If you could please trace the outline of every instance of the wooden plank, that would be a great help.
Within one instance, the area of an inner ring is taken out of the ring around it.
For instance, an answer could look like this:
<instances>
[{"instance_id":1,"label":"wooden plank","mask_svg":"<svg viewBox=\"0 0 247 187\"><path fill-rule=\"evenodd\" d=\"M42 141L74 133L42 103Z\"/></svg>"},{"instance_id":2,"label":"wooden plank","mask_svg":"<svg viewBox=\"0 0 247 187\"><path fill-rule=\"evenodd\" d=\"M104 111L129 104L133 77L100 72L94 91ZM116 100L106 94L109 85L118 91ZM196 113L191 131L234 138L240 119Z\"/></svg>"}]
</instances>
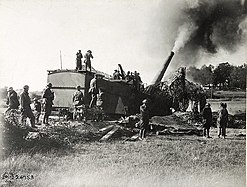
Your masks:
<instances>
[{"instance_id":1,"label":"wooden plank","mask_svg":"<svg viewBox=\"0 0 247 187\"><path fill-rule=\"evenodd\" d=\"M138 139L139 138L139 134L137 134L133 135L130 139L132 141L134 141Z\"/></svg>"},{"instance_id":2,"label":"wooden plank","mask_svg":"<svg viewBox=\"0 0 247 187\"><path fill-rule=\"evenodd\" d=\"M99 141L106 141L120 128L118 127L114 127L114 128L101 138Z\"/></svg>"},{"instance_id":3,"label":"wooden plank","mask_svg":"<svg viewBox=\"0 0 247 187\"><path fill-rule=\"evenodd\" d=\"M113 129L114 125L109 125L109 126L99 129L99 132L102 132L107 131Z\"/></svg>"}]
</instances>

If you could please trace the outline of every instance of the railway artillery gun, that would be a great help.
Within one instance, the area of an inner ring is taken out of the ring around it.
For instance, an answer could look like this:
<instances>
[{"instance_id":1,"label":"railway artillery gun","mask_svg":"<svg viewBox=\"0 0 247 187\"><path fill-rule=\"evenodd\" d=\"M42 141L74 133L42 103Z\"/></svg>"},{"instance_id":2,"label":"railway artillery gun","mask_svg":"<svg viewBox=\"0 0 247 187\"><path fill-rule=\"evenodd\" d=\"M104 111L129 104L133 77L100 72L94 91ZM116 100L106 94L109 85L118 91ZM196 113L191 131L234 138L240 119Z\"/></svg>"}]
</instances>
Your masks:
<instances>
[{"instance_id":1,"label":"railway artillery gun","mask_svg":"<svg viewBox=\"0 0 247 187\"><path fill-rule=\"evenodd\" d=\"M162 69L158 73L151 84L144 89L136 89L134 85L124 80L114 80L107 75L94 69L90 72L86 71L85 67L80 71L64 69L52 70L48 70L48 76L47 81L53 83L53 90L55 93L55 97L53 109L60 111L64 109L68 110L73 107L72 96L78 85L80 86L85 98L84 99L86 107L88 106L91 99L90 95L88 92L91 80L95 74L99 75L97 81L97 87L104 90L104 105L103 109L105 114L110 115L129 115L139 113L139 106L141 105L144 98L148 98L150 100L151 116L157 115L161 116L171 114L171 107L177 111L186 111L189 105L189 100L193 101L194 105L198 107L198 103L205 105L205 95L201 87L185 79L186 73L186 68L179 68L172 78L163 82L161 81L175 53L171 52L164 64ZM125 74L120 64L120 67L121 73ZM199 107L203 108L204 106Z\"/></svg>"},{"instance_id":2,"label":"railway artillery gun","mask_svg":"<svg viewBox=\"0 0 247 187\"><path fill-rule=\"evenodd\" d=\"M168 115L172 113L172 110L185 112L188 109L190 101L191 103L193 112L198 113L199 111L198 107L200 108L200 112L203 109L206 103L206 95L200 85L191 82L186 79L186 67L180 67L173 75L173 76L166 81L162 82L162 79L175 53L172 50L164 64L162 69L158 73L150 85L145 88L144 92L148 97L151 101L151 107L152 115Z\"/></svg>"}]
</instances>

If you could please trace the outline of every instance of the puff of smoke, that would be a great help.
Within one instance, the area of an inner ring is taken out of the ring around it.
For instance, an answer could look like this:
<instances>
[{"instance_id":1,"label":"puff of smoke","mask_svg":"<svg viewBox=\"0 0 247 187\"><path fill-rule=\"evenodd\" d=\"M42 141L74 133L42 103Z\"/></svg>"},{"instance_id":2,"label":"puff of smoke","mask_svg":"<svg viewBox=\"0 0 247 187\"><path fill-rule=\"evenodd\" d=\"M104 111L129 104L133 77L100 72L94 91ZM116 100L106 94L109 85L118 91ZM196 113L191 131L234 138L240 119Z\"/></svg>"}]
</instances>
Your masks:
<instances>
[{"instance_id":1,"label":"puff of smoke","mask_svg":"<svg viewBox=\"0 0 247 187\"><path fill-rule=\"evenodd\" d=\"M183 25L179 27L178 31L178 35L175 41L174 46L172 50L174 53L175 51L175 53L179 51L179 49L184 47L184 46L189 40L191 36L198 27L192 22L187 22L189 23L184 23Z\"/></svg>"},{"instance_id":2,"label":"puff of smoke","mask_svg":"<svg viewBox=\"0 0 247 187\"><path fill-rule=\"evenodd\" d=\"M213 0L215 1L200 0L196 7L195 5L192 9L191 7L185 10L185 16L188 16L191 21L195 23L198 27L197 31L194 34L189 40L189 44L195 48L199 47L205 50L210 53L217 53L218 49L222 48L228 51L235 52L242 43L244 39L242 32L238 32L239 26L244 19L246 19L246 5L245 1L235 0Z\"/></svg>"},{"instance_id":3,"label":"puff of smoke","mask_svg":"<svg viewBox=\"0 0 247 187\"><path fill-rule=\"evenodd\" d=\"M213 54L218 52L216 51L221 48L230 52L233 52L237 50L239 46L245 42L246 36L246 29L245 25L246 15L246 1L242 0L216 0L212 1L204 0L186 0L187 6L183 8L184 12L183 16L186 18L183 25L179 27L178 31L178 35L175 41L173 51L176 52L182 48L187 48L187 50L192 50L195 56L201 49Z\"/></svg>"}]
</instances>

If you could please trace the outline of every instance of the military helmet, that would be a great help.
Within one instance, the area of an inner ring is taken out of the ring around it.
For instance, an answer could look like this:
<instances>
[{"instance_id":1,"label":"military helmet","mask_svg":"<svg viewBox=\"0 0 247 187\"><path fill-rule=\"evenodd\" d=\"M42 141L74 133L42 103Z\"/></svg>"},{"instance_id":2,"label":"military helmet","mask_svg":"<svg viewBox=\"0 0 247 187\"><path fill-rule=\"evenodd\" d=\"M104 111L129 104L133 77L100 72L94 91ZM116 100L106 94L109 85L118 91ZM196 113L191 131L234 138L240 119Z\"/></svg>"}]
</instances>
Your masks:
<instances>
[{"instance_id":1,"label":"military helmet","mask_svg":"<svg viewBox=\"0 0 247 187\"><path fill-rule=\"evenodd\" d=\"M23 88L24 89L29 89L29 86L28 85L24 85Z\"/></svg>"},{"instance_id":2,"label":"military helmet","mask_svg":"<svg viewBox=\"0 0 247 187\"><path fill-rule=\"evenodd\" d=\"M52 87L52 83L47 83L48 88L49 87Z\"/></svg>"},{"instance_id":3,"label":"military helmet","mask_svg":"<svg viewBox=\"0 0 247 187\"><path fill-rule=\"evenodd\" d=\"M9 91L7 92L13 91L13 87L9 87L7 91Z\"/></svg>"}]
</instances>

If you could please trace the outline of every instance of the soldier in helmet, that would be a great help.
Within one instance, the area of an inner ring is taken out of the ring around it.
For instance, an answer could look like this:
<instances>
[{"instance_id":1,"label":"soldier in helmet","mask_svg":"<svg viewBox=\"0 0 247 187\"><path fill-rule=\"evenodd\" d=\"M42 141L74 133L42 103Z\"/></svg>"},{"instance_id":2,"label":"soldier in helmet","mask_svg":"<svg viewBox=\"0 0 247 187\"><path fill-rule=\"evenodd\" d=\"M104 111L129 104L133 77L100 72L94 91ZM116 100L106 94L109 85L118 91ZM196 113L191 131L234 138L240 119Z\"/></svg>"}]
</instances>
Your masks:
<instances>
[{"instance_id":1,"label":"soldier in helmet","mask_svg":"<svg viewBox=\"0 0 247 187\"><path fill-rule=\"evenodd\" d=\"M84 56L85 60L84 61L86 68L85 69L87 72L87 67L89 67L91 73L91 57L93 60L92 51L90 50L88 50L86 54Z\"/></svg>"},{"instance_id":2,"label":"soldier in helmet","mask_svg":"<svg viewBox=\"0 0 247 187\"><path fill-rule=\"evenodd\" d=\"M208 102L205 106L205 107L202 112L203 120L204 118L203 129L203 136L208 138L212 138L209 135L209 130L211 126L212 122L212 111L209 103Z\"/></svg>"},{"instance_id":3,"label":"soldier in helmet","mask_svg":"<svg viewBox=\"0 0 247 187\"><path fill-rule=\"evenodd\" d=\"M145 138L146 138L146 134L149 128L149 110L148 101L149 100L145 99L141 102L143 103L140 107L140 112L141 116L140 123L140 129L141 127L139 134L139 139L142 140Z\"/></svg>"},{"instance_id":4,"label":"soldier in helmet","mask_svg":"<svg viewBox=\"0 0 247 187\"><path fill-rule=\"evenodd\" d=\"M31 102L31 99L30 99L28 91L29 91L29 87L30 86L26 85L23 87L23 91L20 96L21 113L21 122L23 123L24 121L27 117L30 118L32 128L33 126L33 128L37 127L35 125L35 118L30 106Z\"/></svg>"},{"instance_id":5,"label":"soldier in helmet","mask_svg":"<svg viewBox=\"0 0 247 187\"><path fill-rule=\"evenodd\" d=\"M17 94L14 90L13 87L9 87L7 91L8 91L7 100L6 105L7 103L8 107L6 111L5 112L5 113L11 110L12 109L18 109L18 108L20 104L18 100Z\"/></svg>"},{"instance_id":6,"label":"soldier in helmet","mask_svg":"<svg viewBox=\"0 0 247 187\"><path fill-rule=\"evenodd\" d=\"M43 118L43 122L44 124L48 124L48 119L51 113L52 109L53 102L54 98L54 92L50 89L52 88L52 84L50 83L48 83L43 93L42 97L44 100L44 111L45 113Z\"/></svg>"}]
</instances>

